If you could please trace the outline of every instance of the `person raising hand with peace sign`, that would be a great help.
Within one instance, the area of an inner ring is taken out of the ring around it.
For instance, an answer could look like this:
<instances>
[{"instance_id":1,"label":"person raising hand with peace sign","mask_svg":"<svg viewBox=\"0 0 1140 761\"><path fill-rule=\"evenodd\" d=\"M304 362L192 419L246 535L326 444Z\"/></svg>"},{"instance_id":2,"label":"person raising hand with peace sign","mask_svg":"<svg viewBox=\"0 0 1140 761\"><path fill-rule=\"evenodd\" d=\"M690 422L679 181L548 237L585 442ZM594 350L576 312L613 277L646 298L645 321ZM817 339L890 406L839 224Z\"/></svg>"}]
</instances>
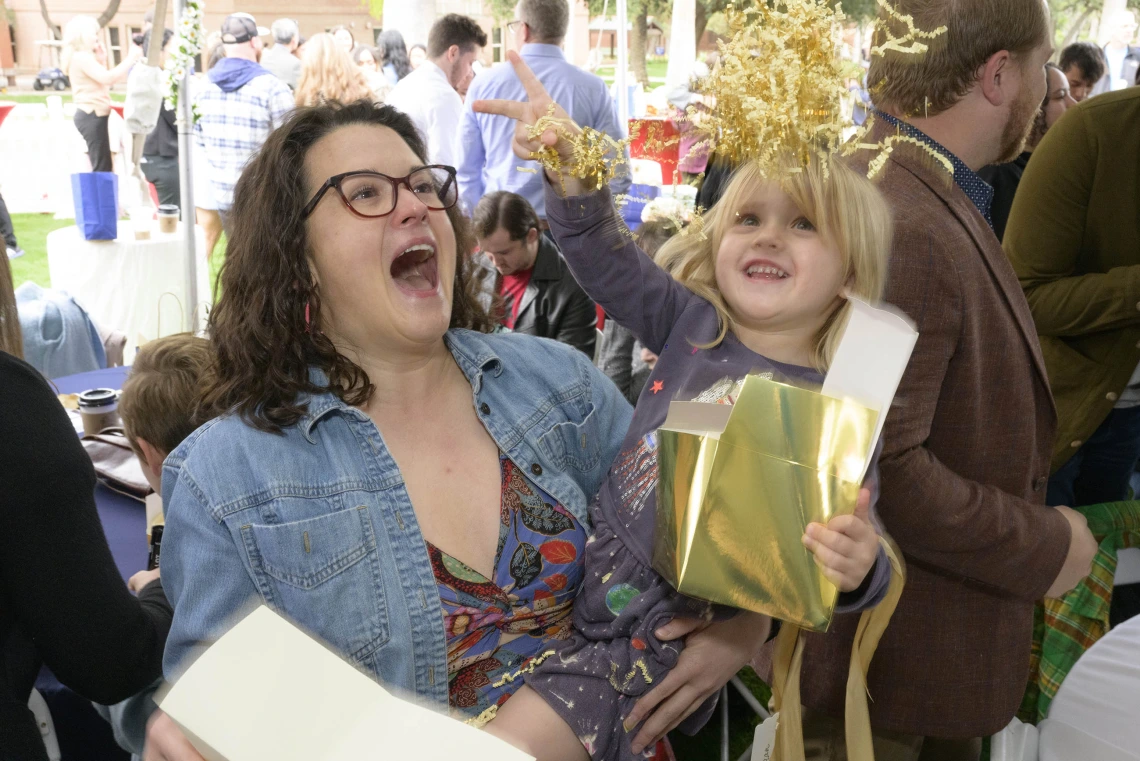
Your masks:
<instances>
[{"instance_id":1,"label":"person raising hand with peace sign","mask_svg":"<svg viewBox=\"0 0 1140 761\"><path fill-rule=\"evenodd\" d=\"M706 215L705 235L676 235L658 253L679 279L654 264L630 239L604 180L611 167L594 136L573 122L516 54L507 55L527 94L528 101L476 100L474 111L515 119L513 149L518 158L542 162L546 181L546 210L550 227L576 279L590 297L659 356L619 453L590 509L593 534L585 549L585 577L573 608L573 632L525 676L525 683L486 728L543 759L572 758L574 749L536 734L561 725L541 718L552 707L595 761L629 761L662 753L659 743L673 728L694 732L710 718L718 691L757 654L773 627L767 616L709 604L681 594L653 569L658 471L656 435L673 400L733 401L737 380L757 371L784 383L822 385L832 327L846 325L846 291L868 300L880 298L886 263L888 213L873 187L837 162L815 160L792 175L787 192L757 165L745 164L726 190L723 201ZM841 592L837 612L857 611L876 604L886 592L891 569L881 548L869 491L863 489L855 514L810 527L803 544ZM814 210L824 206L823 195L865 212L853 225L866 249L836 239L849 230L816 229ZM571 438L564 446L572 458L580 442Z\"/></svg>"}]
</instances>

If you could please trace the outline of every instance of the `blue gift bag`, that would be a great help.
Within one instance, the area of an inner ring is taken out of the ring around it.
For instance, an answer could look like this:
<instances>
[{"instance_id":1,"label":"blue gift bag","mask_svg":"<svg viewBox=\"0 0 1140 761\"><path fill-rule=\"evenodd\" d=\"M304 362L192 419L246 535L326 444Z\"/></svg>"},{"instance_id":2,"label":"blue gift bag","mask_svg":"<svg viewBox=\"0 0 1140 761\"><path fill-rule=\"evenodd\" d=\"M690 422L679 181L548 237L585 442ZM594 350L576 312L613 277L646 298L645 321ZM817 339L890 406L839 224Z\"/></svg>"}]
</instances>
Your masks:
<instances>
[{"instance_id":1,"label":"blue gift bag","mask_svg":"<svg viewBox=\"0 0 1140 761\"><path fill-rule=\"evenodd\" d=\"M71 175L76 224L85 239L90 240L112 240L117 237L118 207L118 176L111 172L89 172Z\"/></svg>"}]
</instances>

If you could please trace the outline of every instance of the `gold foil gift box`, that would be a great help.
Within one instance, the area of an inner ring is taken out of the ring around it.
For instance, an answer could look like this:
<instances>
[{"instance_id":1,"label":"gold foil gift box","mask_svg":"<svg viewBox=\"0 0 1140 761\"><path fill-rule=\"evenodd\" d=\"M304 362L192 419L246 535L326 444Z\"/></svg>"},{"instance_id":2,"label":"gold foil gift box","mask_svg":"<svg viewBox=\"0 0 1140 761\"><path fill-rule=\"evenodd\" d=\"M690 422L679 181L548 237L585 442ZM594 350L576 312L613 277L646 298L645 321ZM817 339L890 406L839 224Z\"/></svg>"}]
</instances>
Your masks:
<instances>
[{"instance_id":1,"label":"gold foil gift box","mask_svg":"<svg viewBox=\"0 0 1140 761\"><path fill-rule=\"evenodd\" d=\"M657 526L653 567L678 590L694 597L766 614L809 630L827 631L839 592L821 573L801 540L808 524L852 513L882 427L919 334L904 315L851 299L850 318L819 392L783 384L758 376L746 377L733 405L674 401L658 436L659 472Z\"/></svg>"},{"instance_id":2,"label":"gold foil gift box","mask_svg":"<svg viewBox=\"0 0 1140 761\"><path fill-rule=\"evenodd\" d=\"M836 602L837 588L823 576L801 539L809 522L827 523L833 517L853 513L872 450L878 413L851 400L830 398L819 392L787 385L754 375L747 377L734 405L696 402L672 402L667 420L658 433L658 505L654 568L681 592L691 596L765 614L817 631L827 630Z\"/></svg>"}]
</instances>

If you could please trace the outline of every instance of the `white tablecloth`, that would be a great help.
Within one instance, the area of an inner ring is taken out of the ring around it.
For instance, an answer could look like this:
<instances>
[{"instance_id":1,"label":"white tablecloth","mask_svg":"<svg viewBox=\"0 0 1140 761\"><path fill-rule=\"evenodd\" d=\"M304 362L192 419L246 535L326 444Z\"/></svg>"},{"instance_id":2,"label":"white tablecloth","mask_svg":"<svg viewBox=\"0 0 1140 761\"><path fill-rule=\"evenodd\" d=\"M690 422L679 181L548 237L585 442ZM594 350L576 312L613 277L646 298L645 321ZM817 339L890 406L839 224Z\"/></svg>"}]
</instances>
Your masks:
<instances>
[{"instance_id":1,"label":"white tablecloth","mask_svg":"<svg viewBox=\"0 0 1140 761\"><path fill-rule=\"evenodd\" d=\"M1140 616L1125 622L1112 630L1079 659L1062 684L1050 707L1048 718L1040 724L1039 752L1041 761L1140 761Z\"/></svg>"},{"instance_id":2,"label":"white tablecloth","mask_svg":"<svg viewBox=\"0 0 1140 761\"><path fill-rule=\"evenodd\" d=\"M190 300L185 276L183 231L180 224L178 234L160 235L155 224L150 240L135 240L130 222L119 220L119 238L113 241L86 241L75 226L52 231L46 239L52 288L68 292L82 304L101 328L122 331L127 337L126 360L131 361L138 345L155 338L192 329L199 332L204 326L206 312L212 297L202 228L196 226L198 298L195 326L186 325L183 306Z\"/></svg>"}]
</instances>

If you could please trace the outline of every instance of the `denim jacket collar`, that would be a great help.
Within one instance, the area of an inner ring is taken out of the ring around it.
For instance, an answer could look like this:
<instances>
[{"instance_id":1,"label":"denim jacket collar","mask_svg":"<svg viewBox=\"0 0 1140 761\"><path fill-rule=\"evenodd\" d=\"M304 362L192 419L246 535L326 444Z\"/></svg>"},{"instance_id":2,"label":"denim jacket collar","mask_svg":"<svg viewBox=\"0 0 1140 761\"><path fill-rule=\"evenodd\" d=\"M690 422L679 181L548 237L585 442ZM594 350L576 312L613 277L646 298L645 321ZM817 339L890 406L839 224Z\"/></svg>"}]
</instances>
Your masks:
<instances>
[{"instance_id":1,"label":"denim jacket collar","mask_svg":"<svg viewBox=\"0 0 1140 761\"><path fill-rule=\"evenodd\" d=\"M479 334L474 332L449 330L444 336L445 343L462 371L476 392L480 389L484 371L490 371L497 378L502 372L502 360L487 341ZM334 393L326 391L322 393L301 396L300 403L307 406L307 413L299 420L299 425L306 439L312 443L312 428L324 417L335 410L362 416L363 412L347 404ZM328 387L328 375L318 366L309 366L309 381L319 387Z\"/></svg>"}]
</instances>

